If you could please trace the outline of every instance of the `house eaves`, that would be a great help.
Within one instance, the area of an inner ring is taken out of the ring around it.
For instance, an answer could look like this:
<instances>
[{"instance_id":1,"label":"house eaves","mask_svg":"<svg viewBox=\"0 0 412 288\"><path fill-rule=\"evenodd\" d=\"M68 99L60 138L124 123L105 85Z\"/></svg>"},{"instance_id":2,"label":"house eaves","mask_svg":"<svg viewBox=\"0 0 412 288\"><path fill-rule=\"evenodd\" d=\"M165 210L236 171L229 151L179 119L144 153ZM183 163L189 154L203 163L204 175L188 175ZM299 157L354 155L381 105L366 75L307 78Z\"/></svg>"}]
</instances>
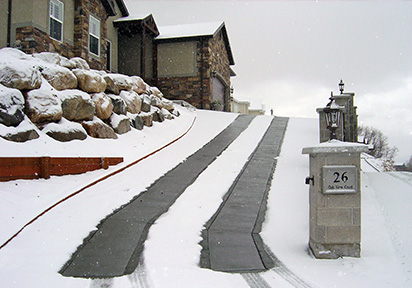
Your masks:
<instances>
[{"instance_id":1,"label":"house eaves","mask_svg":"<svg viewBox=\"0 0 412 288\"><path fill-rule=\"evenodd\" d=\"M101 0L101 2L106 11L107 15L110 16L116 16L117 14L116 15L115 5L113 0ZM122 16L128 16L129 14L129 13L126 6L123 0L115 0L121 12Z\"/></svg>"},{"instance_id":2,"label":"house eaves","mask_svg":"<svg viewBox=\"0 0 412 288\"><path fill-rule=\"evenodd\" d=\"M221 30L223 36L226 49L228 54L230 66L235 64L226 28L224 22L213 22L211 23L205 23L187 24L181 25L165 26L159 27L160 35L154 40L159 43L172 42L179 42L199 40L206 39L215 37Z\"/></svg>"},{"instance_id":3,"label":"house eaves","mask_svg":"<svg viewBox=\"0 0 412 288\"><path fill-rule=\"evenodd\" d=\"M137 15L129 15L126 17L122 17L117 19L113 21L115 27L119 29L119 33L122 34L133 35L138 33L144 28L148 29L155 37L159 35L159 31L156 24L152 14L144 15L145 16L140 15L136 16Z\"/></svg>"}]
</instances>

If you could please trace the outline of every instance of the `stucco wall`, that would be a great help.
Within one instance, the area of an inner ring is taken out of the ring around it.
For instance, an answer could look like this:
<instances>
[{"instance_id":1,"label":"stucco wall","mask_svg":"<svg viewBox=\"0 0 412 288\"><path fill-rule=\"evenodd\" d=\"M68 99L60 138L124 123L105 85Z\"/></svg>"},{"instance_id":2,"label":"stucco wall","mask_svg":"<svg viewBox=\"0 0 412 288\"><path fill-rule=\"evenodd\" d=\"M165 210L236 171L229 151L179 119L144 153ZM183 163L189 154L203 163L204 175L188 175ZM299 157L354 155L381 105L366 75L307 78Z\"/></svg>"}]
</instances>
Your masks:
<instances>
[{"instance_id":1,"label":"stucco wall","mask_svg":"<svg viewBox=\"0 0 412 288\"><path fill-rule=\"evenodd\" d=\"M173 99L185 100L198 108L211 109L212 96L213 90L213 77L218 76L226 86L226 98L229 98L230 76L230 67L229 60L221 31L214 37L200 41L167 43L158 43L158 81L157 86L162 90L164 94ZM187 47L193 47L196 45L196 55ZM194 58L195 55L196 62L194 71L192 65ZM231 110L226 100L226 111ZM170 56L175 54L175 57ZM191 74L192 70L195 73Z\"/></svg>"}]
</instances>

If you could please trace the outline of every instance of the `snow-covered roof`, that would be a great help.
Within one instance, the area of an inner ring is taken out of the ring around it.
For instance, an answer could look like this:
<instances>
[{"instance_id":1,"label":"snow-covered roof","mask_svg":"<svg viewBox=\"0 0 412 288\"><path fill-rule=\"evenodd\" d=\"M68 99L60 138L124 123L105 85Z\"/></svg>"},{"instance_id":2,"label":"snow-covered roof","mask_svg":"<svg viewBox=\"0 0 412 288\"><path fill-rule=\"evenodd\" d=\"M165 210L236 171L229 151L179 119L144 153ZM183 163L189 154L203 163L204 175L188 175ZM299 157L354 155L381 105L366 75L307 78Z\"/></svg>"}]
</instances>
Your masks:
<instances>
[{"instance_id":1,"label":"snow-covered roof","mask_svg":"<svg viewBox=\"0 0 412 288\"><path fill-rule=\"evenodd\" d=\"M203 23L187 24L167 26L163 26L159 27L160 34L156 39L169 39L189 37L213 36L225 25L224 22L211 22L209 23Z\"/></svg>"},{"instance_id":2,"label":"snow-covered roof","mask_svg":"<svg viewBox=\"0 0 412 288\"><path fill-rule=\"evenodd\" d=\"M113 22L117 23L121 22L136 21L140 21L145 19L151 16L151 14L142 14L138 15L134 14L135 15L127 15L129 16L119 18L113 21Z\"/></svg>"}]
</instances>

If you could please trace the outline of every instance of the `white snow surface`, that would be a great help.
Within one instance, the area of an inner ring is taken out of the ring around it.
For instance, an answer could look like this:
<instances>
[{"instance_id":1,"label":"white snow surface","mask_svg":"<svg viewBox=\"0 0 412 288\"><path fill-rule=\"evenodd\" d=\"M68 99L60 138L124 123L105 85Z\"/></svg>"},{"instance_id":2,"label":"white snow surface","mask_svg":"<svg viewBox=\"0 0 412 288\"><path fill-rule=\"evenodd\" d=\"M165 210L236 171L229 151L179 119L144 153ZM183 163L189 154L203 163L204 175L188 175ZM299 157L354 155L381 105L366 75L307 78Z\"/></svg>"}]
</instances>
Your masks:
<instances>
[{"instance_id":1,"label":"white snow surface","mask_svg":"<svg viewBox=\"0 0 412 288\"><path fill-rule=\"evenodd\" d=\"M233 121L237 114L206 111L191 111L178 107L181 117L138 131L133 129L116 140L90 138L62 143L43 135L39 138L25 143L12 143L0 138L1 156L123 156L124 163L109 168L80 175L54 176L47 180L19 180L0 183L0 245L41 212L59 200L92 182L163 146L183 134L195 122L190 131L178 141L124 171L82 192L59 205L28 226L15 238L0 250L0 287L250 287L241 274L222 273L199 268L200 234L204 224L213 214L222 201L222 197L255 147L271 121L271 116L257 116L250 125L198 178L150 228L143 255L145 261L130 275L108 279L88 279L64 277L57 272L83 240L105 216L140 193L154 181L200 148ZM412 209L412 175L407 173L380 173L363 159L362 186L362 258L345 258L334 260L317 260L307 252L309 232L309 188L303 182L308 173L308 155L302 155L302 148L317 145L318 137L317 119L290 118L269 195L266 218L261 235L265 242L282 262L297 276L313 287L412 287ZM293 287L285 276L275 270L270 270L259 275L272 287Z\"/></svg>"},{"instance_id":2,"label":"white snow surface","mask_svg":"<svg viewBox=\"0 0 412 288\"><path fill-rule=\"evenodd\" d=\"M207 23L202 23L184 24L178 25L162 26L158 27L160 34L156 39L162 39L179 38L190 37L203 36L214 35L224 24L224 22L209 22Z\"/></svg>"}]
</instances>

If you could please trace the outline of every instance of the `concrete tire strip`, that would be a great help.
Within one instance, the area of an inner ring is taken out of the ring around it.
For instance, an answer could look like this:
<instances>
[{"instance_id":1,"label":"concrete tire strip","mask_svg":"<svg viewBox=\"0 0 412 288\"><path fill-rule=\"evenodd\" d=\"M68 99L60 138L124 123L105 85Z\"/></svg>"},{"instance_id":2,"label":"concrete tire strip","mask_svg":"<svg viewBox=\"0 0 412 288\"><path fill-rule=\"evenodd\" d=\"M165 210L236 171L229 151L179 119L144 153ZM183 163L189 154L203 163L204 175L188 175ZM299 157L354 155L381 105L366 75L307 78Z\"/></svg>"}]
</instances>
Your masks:
<instances>
[{"instance_id":1,"label":"concrete tire strip","mask_svg":"<svg viewBox=\"0 0 412 288\"><path fill-rule=\"evenodd\" d=\"M277 161L289 118L275 117L257 147L224 197L222 204L217 211L206 224L202 234L202 250L200 262L201 267L218 271L240 273L261 272L273 268L276 264L265 250L264 243L259 235L265 214L268 193ZM257 285L261 287L267 287L264 285Z\"/></svg>"},{"instance_id":2,"label":"concrete tire strip","mask_svg":"<svg viewBox=\"0 0 412 288\"><path fill-rule=\"evenodd\" d=\"M193 183L201 172L221 154L250 124L255 116L240 115L231 124L212 140L177 166L160 178L148 188L122 207L101 221L96 230L92 231L60 271L63 276L90 278L108 278L130 274L136 269L143 250L143 245L147 237L149 228L162 214L166 212L187 187Z\"/></svg>"}]
</instances>

